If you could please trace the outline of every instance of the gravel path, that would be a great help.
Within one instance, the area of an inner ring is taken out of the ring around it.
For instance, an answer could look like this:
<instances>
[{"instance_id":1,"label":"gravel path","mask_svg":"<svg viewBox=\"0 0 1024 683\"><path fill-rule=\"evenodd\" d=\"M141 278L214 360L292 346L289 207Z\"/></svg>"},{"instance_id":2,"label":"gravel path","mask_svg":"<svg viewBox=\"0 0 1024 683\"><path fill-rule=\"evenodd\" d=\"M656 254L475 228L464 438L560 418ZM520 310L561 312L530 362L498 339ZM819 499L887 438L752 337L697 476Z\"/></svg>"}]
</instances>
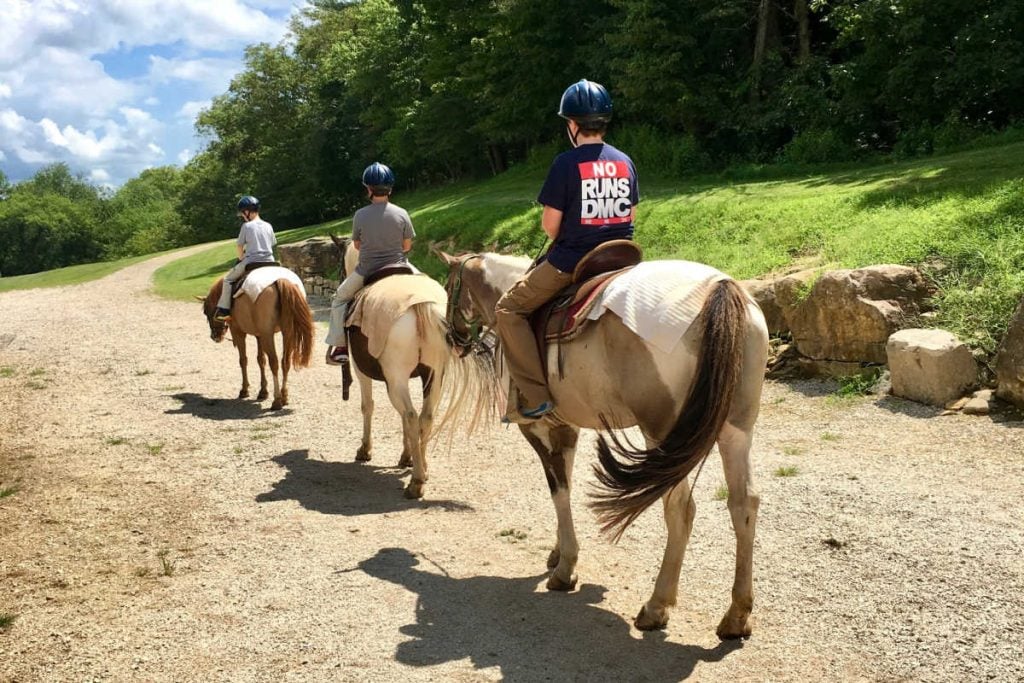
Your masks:
<instances>
[{"instance_id":1,"label":"gravel path","mask_svg":"<svg viewBox=\"0 0 1024 683\"><path fill-rule=\"evenodd\" d=\"M198 305L164 301L148 293L152 270L177 256L169 254L80 286L0 294L0 623L15 618L0 631L0 681L263 681L302 680L721 681L810 680L1019 681L1024 679L1024 584L1021 494L1024 489L1024 423L1003 417L938 416L938 411L891 398L837 399L834 384L768 382L754 455L762 502L755 560L754 637L742 643L718 643L713 630L728 604L734 545L725 504L715 494L723 479L714 457L696 487L698 515L681 582L680 601L665 632L639 633L630 622L653 586L665 539L659 512L649 511L615 547L602 540L582 497L591 480L592 433L581 440L575 506L581 544L580 589L566 595L544 591L544 563L556 525L541 469L519 432L502 429L433 449L426 499L412 503L401 496L407 472L395 468L402 442L398 418L378 385L374 462L353 463L360 427L359 401L341 402L339 372L320 363L292 375L290 408L274 414L254 401L234 401L240 382L233 348L211 342Z\"/></svg>"}]
</instances>

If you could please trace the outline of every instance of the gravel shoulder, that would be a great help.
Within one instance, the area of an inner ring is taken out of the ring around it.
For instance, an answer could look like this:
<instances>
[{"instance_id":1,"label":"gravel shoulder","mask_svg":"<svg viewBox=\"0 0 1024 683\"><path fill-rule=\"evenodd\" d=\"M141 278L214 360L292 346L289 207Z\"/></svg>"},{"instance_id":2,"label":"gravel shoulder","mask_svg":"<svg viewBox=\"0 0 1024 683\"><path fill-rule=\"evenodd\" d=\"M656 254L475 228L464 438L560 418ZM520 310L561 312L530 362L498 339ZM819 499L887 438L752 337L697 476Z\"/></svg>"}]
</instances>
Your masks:
<instances>
[{"instance_id":1,"label":"gravel shoulder","mask_svg":"<svg viewBox=\"0 0 1024 683\"><path fill-rule=\"evenodd\" d=\"M753 456L762 502L756 545L754 635L742 643L719 643L713 631L728 603L735 546L725 503L715 498L723 477L714 455L695 489L698 515L683 570L679 603L665 632L640 633L630 623L653 586L665 540L659 511L649 510L615 546L600 538L584 497L592 483L593 433L584 434L577 459L574 508L581 547L579 590L563 595L544 591L545 563L556 522L540 466L519 432L497 427L485 434L434 444L429 457L431 477L422 502L401 497L408 472L395 467L401 448L401 425L380 384L375 387L375 457L368 465L353 462L361 428L358 398L342 403L339 372L319 361L290 377L291 406L271 413L268 402L236 401L240 380L233 347L212 343L198 305L161 300L149 292L152 271L181 253L158 257L83 286L0 293L0 614L14 618L0 633L0 681L553 680L557 681L1024 680L1024 515L1024 422L1006 417L939 416L939 411L889 397L839 399L828 382L767 382Z\"/></svg>"}]
</instances>

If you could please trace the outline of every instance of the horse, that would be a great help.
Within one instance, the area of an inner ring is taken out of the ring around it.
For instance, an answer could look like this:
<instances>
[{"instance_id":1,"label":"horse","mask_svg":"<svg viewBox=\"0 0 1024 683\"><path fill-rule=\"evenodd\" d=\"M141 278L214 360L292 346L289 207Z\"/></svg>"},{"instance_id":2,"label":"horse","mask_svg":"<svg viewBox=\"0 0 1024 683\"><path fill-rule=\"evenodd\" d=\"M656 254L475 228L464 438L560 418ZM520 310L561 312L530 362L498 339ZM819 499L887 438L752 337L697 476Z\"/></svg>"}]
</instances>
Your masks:
<instances>
[{"instance_id":1,"label":"horse","mask_svg":"<svg viewBox=\"0 0 1024 683\"><path fill-rule=\"evenodd\" d=\"M488 391L491 383L480 380L483 376L478 360L457 355L448 343L446 318L447 294L439 283L423 274L395 274L369 284L360 291L350 306L349 322L358 318L359 325L348 326L349 352L359 385L363 427L361 443L356 453L356 461L367 462L372 459L372 418L374 407L372 384L374 380L385 382L390 402L402 419L403 447L398 467L412 467L411 479L404 490L405 498L416 499L423 497L428 474L426 451L434 430L435 413L443 395L450 392L443 423L460 423L472 431L479 420L484 402L477 402L475 394ZM350 241L331 236L344 254L343 273L352 272L358 261L358 252ZM418 378L422 383L422 405L418 413L409 391L409 380Z\"/></svg>"},{"instance_id":2,"label":"horse","mask_svg":"<svg viewBox=\"0 0 1024 683\"><path fill-rule=\"evenodd\" d=\"M728 485L728 507L736 536L736 562L731 604L716 630L721 639L748 637L751 632L753 543L759 500L751 474L750 451L767 358L768 336L762 311L734 280L723 276L709 287L705 298L697 303L698 316L670 352L641 338L616 315L603 314L570 341L546 349L549 388L557 408L554 414L518 427L543 464L557 519L557 538L548 560L548 590L567 591L575 588L578 547L570 507L571 477L580 428L600 429L595 470L600 487L589 502L606 532L615 542L640 513L661 498L668 537L660 570L651 596L633 622L641 631L666 628L669 607L676 604L680 571L696 510L687 476L704 461L717 441ZM495 326L495 304L503 293L529 268L529 259L486 253L453 256L435 251L448 267L449 322L453 339L465 352L475 346L480 330ZM638 426L647 446L641 449L610 430ZM685 266L688 262L649 262Z\"/></svg>"},{"instance_id":3,"label":"horse","mask_svg":"<svg viewBox=\"0 0 1024 683\"><path fill-rule=\"evenodd\" d=\"M261 379L257 400L261 401L268 397L266 367L268 358L273 379L274 397L271 410L279 410L289 403L287 383L289 371L293 364L298 368L309 366L313 347L314 323L304 292L296 283L289 280L286 273L271 273L271 276L280 275L273 284L264 288L254 300L245 292L234 299L229 320L226 324L215 320L216 307L223 287L223 278L218 279L212 286L206 297L195 297L203 303L203 310L209 325L211 338L219 344L230 328L232 341L237 350L242 378L242 386L237 398L248 398L250 386L247 367L246 337L251 334L257 338L257 358ZM281 383L278 379L279 363L275 340L276 332L281 332L283 343L281 362L283 369ZM268 273L287 270L282 268L262 268L252 271Z\"/></svg>"}]
</instances>

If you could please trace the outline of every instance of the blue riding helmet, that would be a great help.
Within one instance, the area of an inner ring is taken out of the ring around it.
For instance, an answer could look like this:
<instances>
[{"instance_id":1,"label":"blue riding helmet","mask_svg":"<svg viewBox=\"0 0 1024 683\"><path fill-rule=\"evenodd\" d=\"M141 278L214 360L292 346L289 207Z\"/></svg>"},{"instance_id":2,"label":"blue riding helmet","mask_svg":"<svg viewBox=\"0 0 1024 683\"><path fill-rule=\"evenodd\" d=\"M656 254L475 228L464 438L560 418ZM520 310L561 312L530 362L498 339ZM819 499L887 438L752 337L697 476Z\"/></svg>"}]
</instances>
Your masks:
<instances>
[{"instance_id":1,"label":"blue riding helmet","mask_svg":"<svg viewBox=\"0 0 1024 683\"><path fill-rule=\"evenodd\" d=\"M578 121L597 122L607 122L611 120L612 114L612 100L606 88L598 83L582 79L566 88L561 98L558 115L564 118Z\"/></svg>"},{"instance_id":2,"label":"blue riding helmet","mask_svg":"<svg viewBox=\"0 0 1024 683\"><path fill-rule=\"evenodd\" d=\"M362 182L364 186L371 187L389 187L394 185L395 181L395 177L392 171L388 166L378 162L374 162L365 169L362 175Z\"/></svg>"},{"instance_id":3,"label":"blue riding helmet","mask_svg":"<svg viewBox=\"0 0 1024 683\"><path fill-rule=\"evenodd\" d=\"M259 211L260 207L260 202L256 197L247 195L242 197L238 202L237 209L240 211L244 210Z\"/></svg>"}]
</instances>

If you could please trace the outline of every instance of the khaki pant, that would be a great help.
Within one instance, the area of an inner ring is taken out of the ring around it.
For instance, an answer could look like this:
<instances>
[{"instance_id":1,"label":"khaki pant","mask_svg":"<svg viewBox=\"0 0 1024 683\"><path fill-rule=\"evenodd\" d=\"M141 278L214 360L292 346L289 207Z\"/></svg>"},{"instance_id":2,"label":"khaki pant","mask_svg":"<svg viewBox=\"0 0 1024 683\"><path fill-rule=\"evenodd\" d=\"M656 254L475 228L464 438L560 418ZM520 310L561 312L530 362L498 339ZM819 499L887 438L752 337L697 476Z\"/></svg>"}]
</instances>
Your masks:
<instances>
[{"instance_id":1,"label":"khaki pant","mask_svg":"<svg viewBox=\"0 0 1024 683\"><path fill-rule=\"evenodd\" d=\"M339 285L332 299L328 333L324 341L331 346L346 346L344 330L344 322L346 317L348 305L362 287L366 278L354 271Z\"/></svg>"},{"instance_id":2,"label":"khaki pant","mask_svg":"<svg viewBox=\"0 0 1024 683\"><path fill-rule=\"evenodd\" d=\"M572 277L544 261L525 275L502 296L495 307L497 332L501 340L507 365L514 384L525 400L527 408L534 408L551 398L533 330L527 319L530 314L552 298L558 291L571 283Z\"/></svg>"}]
</instances>

